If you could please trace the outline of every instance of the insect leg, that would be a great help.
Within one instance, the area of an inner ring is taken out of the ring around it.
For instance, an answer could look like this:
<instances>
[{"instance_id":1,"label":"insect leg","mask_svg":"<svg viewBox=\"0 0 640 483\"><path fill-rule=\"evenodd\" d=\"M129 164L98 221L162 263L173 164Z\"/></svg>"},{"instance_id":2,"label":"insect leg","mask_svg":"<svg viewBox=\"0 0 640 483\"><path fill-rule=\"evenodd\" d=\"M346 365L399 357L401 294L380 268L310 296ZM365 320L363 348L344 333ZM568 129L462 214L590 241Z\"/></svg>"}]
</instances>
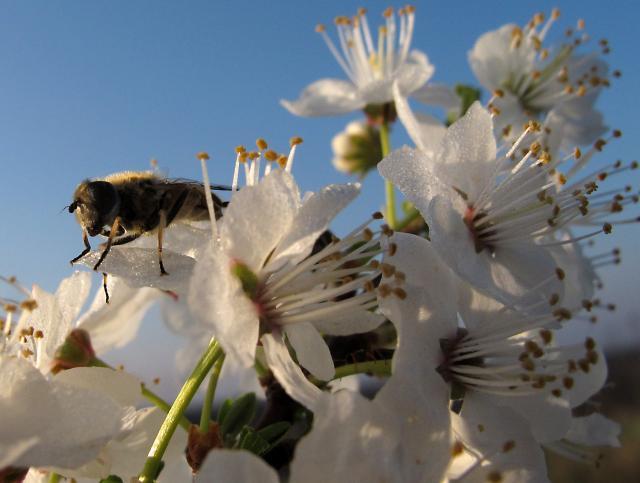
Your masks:
<instances>
[{"instance_id":1,"label":"insect leg","mask_svg":"<svg viewBox=\"0 0 640 483\"><path fill-rule=\"evenodd\" d=\"M86 230L83 230L83 240L85 248L79 255L71 260L70 263L72 265L83 257L88 253L90 252L91 248Z\"/></svg>"},{"instance_id":2,"label":"insect leg","mask_svg":"<svg viewBox=\"0 0 640 483\"><path fill-rule=\"evenodd\" d=\"M108 277L107 273L103 273L103 287L105 295L105 303L108 304L109 304L110 299L107 286L107 277Z\"/></svg>"},{"instance_id":3,"label":"insect leg","mask_svg":"<svg viewBox=\"0 0 640 483\"><path fill-rule=\"evenodd\" d=\"M122 245L129 243L139 238L142 234L143 233L132 233L125 236L122 236L114 239L111 245L113 246Z\"/></svg>"},{"instance_id":4,"label":"insect leg","mask_svg":"<svg viewBox=\"0 0 640 483\"><path fill-rule=\"evenodd\" d=\"M113 243L113 241L120 226L120 217L116 217L112 226L110 230L109 237L107 241L106 246L101 255L97 263L94 265L93 270L96 271L103 261L109 252Z\"/></svg>"},{"instance_id":5,"label":"insect leg","mask_svg":"<svg viewBox=\"0 0 640 483\"><path fill-rule=\"evenodd\" d=\"M162 259L162 255L163 247L162 249L163 235L163 231L165 227L166 223L166 213L164 210L160 210L159 217L160 215L160 220L158 228L158 257L161 275L168 275L164 267Z\"/></svg>"}]
</instances>

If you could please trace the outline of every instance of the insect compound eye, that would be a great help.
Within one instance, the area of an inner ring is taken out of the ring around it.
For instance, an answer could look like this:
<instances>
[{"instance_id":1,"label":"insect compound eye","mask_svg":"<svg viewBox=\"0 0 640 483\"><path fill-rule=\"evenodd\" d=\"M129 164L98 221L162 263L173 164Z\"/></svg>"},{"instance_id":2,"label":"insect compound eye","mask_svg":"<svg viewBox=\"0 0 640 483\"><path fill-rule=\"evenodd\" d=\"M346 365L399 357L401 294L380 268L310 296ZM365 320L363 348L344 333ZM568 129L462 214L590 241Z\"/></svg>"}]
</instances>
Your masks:
<instances>
[{"instance_id":1,"label":"insect compound eye","mask_svg":"<svg viewBox=\"0 0 640 483\"><path fill-rule=\"evenodd\" d=\"M74 200L68 207L68 209L69 213L73 213L77 208L78 204L78 202Z\"/></svg>"},{"instance_id":2,"label":"insect compound eye","mask_svg":"<svg viewBox=\"0 0 640 483\"><path fill-rule=\"evenodd\" d=\"M118 201L118 196L115 188L111 183L104 181L94 181L87 184L87 191L92 201L92 204L100 214L107 214L114 208Z\"/></svg>"}]
</instances>

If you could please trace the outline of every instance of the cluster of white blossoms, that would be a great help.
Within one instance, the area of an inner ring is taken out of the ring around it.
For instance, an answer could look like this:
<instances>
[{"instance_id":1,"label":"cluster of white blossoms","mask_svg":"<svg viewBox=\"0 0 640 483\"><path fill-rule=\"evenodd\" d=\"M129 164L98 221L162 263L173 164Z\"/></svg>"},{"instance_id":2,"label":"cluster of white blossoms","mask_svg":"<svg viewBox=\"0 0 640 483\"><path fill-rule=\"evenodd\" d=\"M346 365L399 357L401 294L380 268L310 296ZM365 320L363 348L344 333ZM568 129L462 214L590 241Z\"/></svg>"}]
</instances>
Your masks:
<instances>
[{"instance_id":1,"label":"cluster of white blossoms","mask_svg":"<svg viewBox=\"0 0 640 483\"><path fill-rule=\"evenodd\" d=\"M618 446L619 427L590 402L607 381L607 364L597 342L590 337L569 341L565 330L603 309L594 292L602 286L597 269L619 261L619 252L589 256L583 251L591 238L611 234L616 225L638 221L621 213L638 201L637 190L616 184L616 175L637 168L637 162L593 166L601 150L622 133L606 128L595 104L601 90L610 84L604 59L596 52L581 53L584 22L559 45L546 46L558 10L547 20L539 13L523 28L510 24L481 36L469 54L472 71L491 97L486 107L467 95L475 89L454 89L427 83L435 70L424 53L410 48L416 20L414 7L385 10L376 38L364 11L336 19L338 47L321 25L317 28L349 80L323 79L308 86L297 101L281 101L290 112L303 116L322 116L363 110L366 119L352 123L334 144L338 168L361 176L376 166L387 184L386 214L376 212L340 237L330 231L331 222L360 193L360 183L332 185L302 194L292 173L301 138L292 138L284 155L259 138L254 151L236 147L235 171L221 217L215 218L207 171L208 154L199 152L211 221L170 226L164 234L164 263L169 274L159 273L154 236L113 248L101 265L110 299L107 305L101 289L86 314L78 315L89 294L90 273L76 272L53 294L24 288L15 278L2 278L0 341L0 413L0 481L291 482L358 481L427 482L480 481L497 482L548 481L544 450L594 465L599 464L601 446ZM135 376L111 367L97 356L134 339L146 310L158 302L169 326L189 341L182 357L194 369L173 403L163 401ZM219 378L266 399L260 417L252 393L214 405ZM399 119L415 145L391 151L388 127ZM412 111L408 97L446 109L448 121ZM185 411L203 384L200 421L190 421ZM364 397L358 383L341 383L361 373L377 377ZM405 196L404 218L396 219L394 187ZM94 251L81 262L92 268L100 254Z\"/></svg>"}]
</instances>

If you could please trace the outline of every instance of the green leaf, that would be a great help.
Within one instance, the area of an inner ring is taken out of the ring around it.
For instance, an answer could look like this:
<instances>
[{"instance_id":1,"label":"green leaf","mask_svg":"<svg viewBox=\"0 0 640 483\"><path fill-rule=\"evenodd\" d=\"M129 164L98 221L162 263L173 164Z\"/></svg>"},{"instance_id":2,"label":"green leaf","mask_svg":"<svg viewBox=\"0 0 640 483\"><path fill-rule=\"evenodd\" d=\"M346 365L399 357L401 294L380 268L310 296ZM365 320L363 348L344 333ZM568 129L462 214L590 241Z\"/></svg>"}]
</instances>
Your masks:
<instances>
[{"instance_id":1,"label":"green leaf","mask_svg":"<svg viewBox=\"0 0 640 483\"><path fill-rule=\"evenodd\" d=\"M233 400L229 398L230 399L226 399L218 410L217 421L220 424L222 424L227 414L233 403Z\"/></svg>"},{"instance_id":2,"label":"green leaf","mask_svg":"<svg viewBox=\"0 0 640 483\"><path fill-rule=\"evenodd\" d=\"M285 421L280 421L267 426L256 432L261 436L265 441L269 442L271 446L277 444L280 440L287 432L291 426L291 424Z\"/></svg>"},{"instance_id":3,"label":"green leaf","mask_svg":"<svg viewBox=\"0 0 640 483\"><path fill-rule=\"evenodd\" d=\"M472 86L461 84L457 84L455 87L455 91L461 100L461 106L460 113L450 112L447 117L447 126L453 124L458 119L464 115L474 102L480 100L481 96L481 90Z\"/></svg>"},{"instance_id":4,"label":"green leaf","mask_svg":"<svg viewBox=\"0 0 640 483\"><path fill-rule=\"evenodd\" d=\"M239 449L244 449L253 453L259 456L267 452L273 445L271 444L251 428L246 425L242 430L238 439L238 442L236 446Z\"/></svg>"},{"instance_id":5,"label":"green leaf","mask_svg":"<svg viewBox=\"0 0 640 483\"><path fill-rule=\"evenodd\" d=\"M250 423L254 416L256 408L256 397L254 393L248 393L235 400L233 404L225 415L220 428L225 444L233 445L236 437L243 427Z\"/></svg>"}]
</instances>

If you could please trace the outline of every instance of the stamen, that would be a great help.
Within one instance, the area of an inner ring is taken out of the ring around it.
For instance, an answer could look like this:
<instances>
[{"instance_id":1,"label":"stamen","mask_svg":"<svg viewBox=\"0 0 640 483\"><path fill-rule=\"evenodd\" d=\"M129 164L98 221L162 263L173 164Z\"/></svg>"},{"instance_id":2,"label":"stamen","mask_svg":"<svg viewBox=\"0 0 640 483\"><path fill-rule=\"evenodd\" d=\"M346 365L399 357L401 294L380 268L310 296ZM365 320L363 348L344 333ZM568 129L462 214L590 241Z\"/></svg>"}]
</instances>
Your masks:
<instances>
[{"instance_id":1,"label":"stamen","mask_svg":"<svg viewBox=\"0 0 640 483\"><path fill-rule=\"evenodd\" d=\"M206 201L209 213L212 237L212 241L216 241L218 236L217 224L212 196L210 186L210 182L206 162L209 158L209 155L205 152L201 152L197 154L197 156L201 163L201 168L203 177L204 191Z\"/></svg>"}]
</instances>

